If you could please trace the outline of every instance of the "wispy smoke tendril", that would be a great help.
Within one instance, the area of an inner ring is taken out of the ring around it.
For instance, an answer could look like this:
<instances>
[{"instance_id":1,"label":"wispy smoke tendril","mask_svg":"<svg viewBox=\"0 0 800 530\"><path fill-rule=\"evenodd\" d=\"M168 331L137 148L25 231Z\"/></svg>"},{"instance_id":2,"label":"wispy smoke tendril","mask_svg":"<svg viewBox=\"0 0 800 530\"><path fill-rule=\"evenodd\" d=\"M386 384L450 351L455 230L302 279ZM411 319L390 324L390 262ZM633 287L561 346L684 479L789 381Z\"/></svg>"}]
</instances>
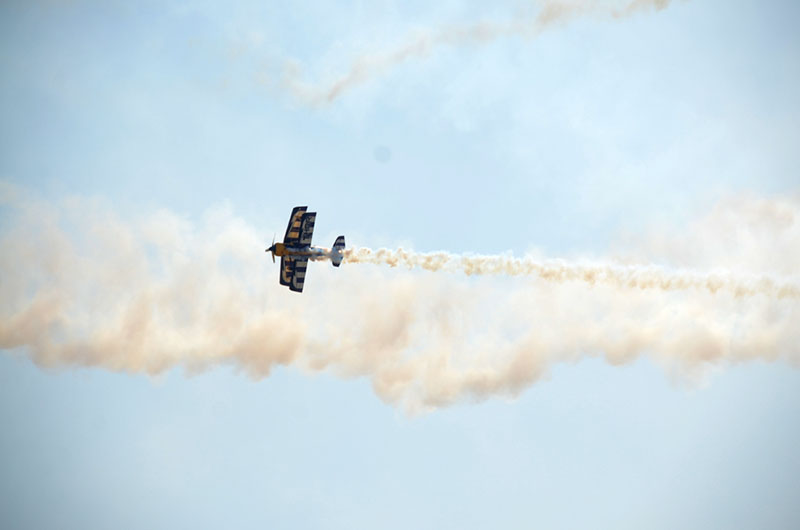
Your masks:
<instances>
[{"instance_id":1,"label":"wispy smoke tendril","mask_svg":"<svg viewBox=\"0 0 800 530\"><path fill-rule=\"evenodd\" d=\"M586 0L569 2L548 0L543 2L536 16L531 18L515 19L504 22L483 21L470 25L446 27L434 30L417 31L396 47L384 51L361 56L354 59L347 71L328 83L315 85L302 81L299 68L293 64L286 67L282 83L298 100L313 105L329 104L354 87L376 77L410 59L424 57L438 47L488 43L502 37L519 36L533 38L553 25L566 23L573 19L584 16L607 17L614 19L624 18L645 10L660 10L669 6L670 0L632 0L620 6L610 6L606 3Z\"/></svg>"}]
</instances>

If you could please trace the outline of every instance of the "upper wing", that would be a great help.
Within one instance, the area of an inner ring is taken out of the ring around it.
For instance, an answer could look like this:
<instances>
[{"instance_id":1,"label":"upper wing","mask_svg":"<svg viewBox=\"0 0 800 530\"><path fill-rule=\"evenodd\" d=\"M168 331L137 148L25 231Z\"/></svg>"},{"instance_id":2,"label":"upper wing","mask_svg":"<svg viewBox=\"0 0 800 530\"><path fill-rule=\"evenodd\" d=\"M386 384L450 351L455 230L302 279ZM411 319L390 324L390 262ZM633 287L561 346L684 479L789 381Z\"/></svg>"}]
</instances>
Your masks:
<instances>
[{"instance_id":1,"label":"upper wing","mask_svg":"<svg viewBox=\"0 0 800 530\"><path fill-rule=\"evenodd\" d=\"M308 208L305 206L297 206L292 211L283 242L285 245L294 246L299 242L302 217Z\"/></svg>"},{"instance_id":2,"label":"upper wing","mask_svg":"<svg viewBox=\"0 0 800 530\"><path fill-rule=\"evenodd\" d=\"M301 223L299 242L301 246L310 245L312 238L315 222L316 212L308 212L302 214Z\"/></svg>"},{"instance_id":3,"label":"upper wing","mask_svg":"<svg viewBox=\"0 0 800 530\"><path fill-rule=\"evenodd\" d=\"M296 258L285 256L281 258L280 283L289 287L291 291L302 292L307 268L308 258Z\"/></svg>"}]
</instances>

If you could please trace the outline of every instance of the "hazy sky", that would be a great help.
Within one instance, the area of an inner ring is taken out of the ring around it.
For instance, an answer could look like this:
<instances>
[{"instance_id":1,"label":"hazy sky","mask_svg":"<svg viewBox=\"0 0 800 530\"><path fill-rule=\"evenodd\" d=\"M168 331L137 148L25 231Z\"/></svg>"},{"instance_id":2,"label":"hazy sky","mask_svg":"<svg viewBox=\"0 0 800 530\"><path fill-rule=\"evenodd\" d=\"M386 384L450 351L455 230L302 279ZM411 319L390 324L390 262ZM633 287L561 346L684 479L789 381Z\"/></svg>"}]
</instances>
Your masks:
<instances>
[{"instance_id":1,"label":"hazy sky","mask_svg":"<svg viewBox=\"0 0 800 530\"><path fill-rule=\"evenodd\" d=\"M302 296L277 285L278 268L262 250L284 229L291 207L302 204L318 212L314 242L328 247L340 233L354 246L647 263L684 268L773 275L797 283L800 269L800 98L800 5L795 2L688 0L612 18L625 1L576 2L587 9L536 27L543 2L379 1L365 2L4 2L0 8L0 269L0 468L0 526L7 528L800 528L800 393L799 302L686 293L655 295L576 285L555 286L527 278L478 278L356 264L312 263ZM195 298L178 297L189 322L196 302L205 318L248 303L238 314L273 318L286 332L243 342L223 326L182 337L157 321L118 344L97 323L135 298L154 263L168 270L182 260L207 262L210 277L196 277ZM466 365L490 366L529 331L548 361L522 387L441 396L431 351ZM371 347L369 329L375 322L389 330L404 310L416 312L399 354L414 356L423 378L396 399L374 368L398 352ZM75 296L67 316L74 327L37 330L13 342L15 301L34 299L53 273L57 294ZM636 309L682 325L631 346L635 355L615 354L620 336L644 330ZM281 360L279 350L298 331L338 352L324 369L312 364L326 355L298 349L301 362ZM37 353L38 340L69 341L74 331L97 342L86 352ZM731 346L719 357L683 339L702 333ZM420 323L442 315L451 328L420 331ZM74 261L56 261L66 240L76 241ZM246 294L236 301L217 295L224 286ZM62 239L46 235L59 224Z\"/></svg>"}]
</instances>

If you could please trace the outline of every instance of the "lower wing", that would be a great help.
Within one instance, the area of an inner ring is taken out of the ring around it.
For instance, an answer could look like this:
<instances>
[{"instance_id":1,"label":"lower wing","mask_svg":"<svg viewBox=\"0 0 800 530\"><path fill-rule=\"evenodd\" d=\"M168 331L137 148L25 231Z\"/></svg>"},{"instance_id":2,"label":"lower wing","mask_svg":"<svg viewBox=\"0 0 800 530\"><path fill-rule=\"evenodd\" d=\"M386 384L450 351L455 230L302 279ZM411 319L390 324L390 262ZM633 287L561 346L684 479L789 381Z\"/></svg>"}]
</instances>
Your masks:
<instances>
[{"instance_id":1,"label":"lower wing","mask_svg":"<svg viewBox=\"0 0 800 530\"><path fill-rule=\"evenodd\" d=\"M289 287L291 291L302 292L308 263L308 258L296 258L285 256L281 257L280 279L280 283Z\"/></svg>"}]
</instances>

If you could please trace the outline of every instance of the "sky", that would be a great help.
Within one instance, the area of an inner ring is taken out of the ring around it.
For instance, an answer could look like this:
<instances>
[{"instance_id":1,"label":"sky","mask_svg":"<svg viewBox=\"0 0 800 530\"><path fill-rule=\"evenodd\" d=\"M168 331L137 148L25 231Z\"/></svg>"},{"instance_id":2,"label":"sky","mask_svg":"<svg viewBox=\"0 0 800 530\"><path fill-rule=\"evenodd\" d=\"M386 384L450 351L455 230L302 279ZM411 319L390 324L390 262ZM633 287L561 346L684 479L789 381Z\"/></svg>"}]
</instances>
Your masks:
<instances>
[{"instance_id":1,"label":"sky","mask_svg":"<svg viewBox=\"0 0 800 530\"><path fill-rule=\"evenodd\" d=\"M800 44L798 3L702 0L632 3L614 0L568 4L516 1L230 2L75 2L3 2L0 13L0 522L3 528L487 528L792 528L800 526L800 419L800 277ZM520 259L527 263L653 274L658 287L634 288L609 281L551 280L535 275L475 275L364 263L311 263L302 295L284 289L266 249L297 204L318 212L314 242L328 247L343 233L349 247ZM722 289L666 287L663 278L723 281Z\"/></svg>"}]
</instances>

